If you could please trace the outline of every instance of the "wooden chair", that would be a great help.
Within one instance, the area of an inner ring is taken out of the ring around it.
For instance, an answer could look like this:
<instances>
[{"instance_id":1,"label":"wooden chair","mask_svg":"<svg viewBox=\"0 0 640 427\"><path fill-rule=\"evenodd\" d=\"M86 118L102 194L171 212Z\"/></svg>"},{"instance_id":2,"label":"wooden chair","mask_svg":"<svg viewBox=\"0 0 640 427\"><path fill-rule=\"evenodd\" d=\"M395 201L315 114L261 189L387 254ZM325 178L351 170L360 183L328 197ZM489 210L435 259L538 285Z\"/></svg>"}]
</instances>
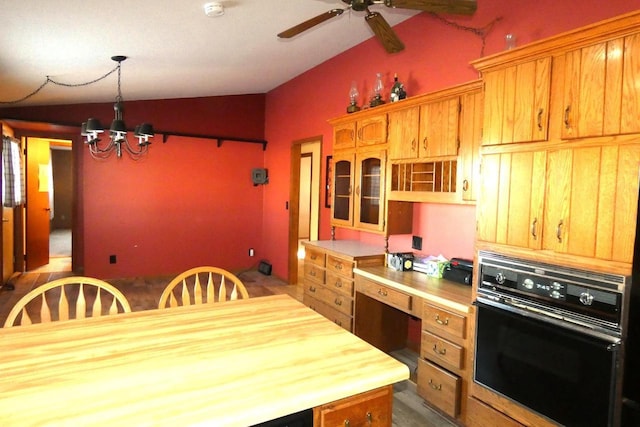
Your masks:
<instances>
[{"instance_id":1,"label":"wooden chair","mask_svg":"<svg viewBox=\"0 0 640 427\"><path fill-rule=\"evenodd\" d=\"M21 298L14 306L8 315L4 327L50 322L54 320L66 320L76 318L95 317L107 314L116 314L120 312L131 312L130 305L125 296L116 288L110 284L98 279L80 276L73 276L59 279L46 283L32 290ZM47 299L57 300L57 316L53 315ZM37 309L27 309L36 305L35 300L40 299L39 320L36 316ZM19 315L21 315L18 323L15 323ZM111 298L102 294L110 294ZM34 316L34 320L29 316Z\"/></svg>"},{"instance_id":2,"label":"wooden chair","mask_svg":"<svg viewBox=\"0 0 640 427\"><path fill-rule=\"evenodd\" d=\"M245 299L250 298L246 288L240 279L229 271L217 267L203 266L190 269L178 275L167 285L160 298L158 308L174 307L184 305L193 305L207 303L222 302L228 300L235 300L239 298ZM203 285L206 280L206 286L203 291Z\"/></svg>"}]
</instances>

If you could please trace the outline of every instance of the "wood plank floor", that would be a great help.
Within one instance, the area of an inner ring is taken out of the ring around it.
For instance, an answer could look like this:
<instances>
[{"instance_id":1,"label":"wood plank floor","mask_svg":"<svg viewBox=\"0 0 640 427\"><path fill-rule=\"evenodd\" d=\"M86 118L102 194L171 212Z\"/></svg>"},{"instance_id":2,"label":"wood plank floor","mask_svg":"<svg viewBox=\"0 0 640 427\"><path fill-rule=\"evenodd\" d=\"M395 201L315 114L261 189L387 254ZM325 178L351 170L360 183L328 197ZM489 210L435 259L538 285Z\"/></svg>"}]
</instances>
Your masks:
<instances>
[{"instance_id":1,"label":"wood plank floor","mask_svg":"<svg viewBox=\"0 0 640 427\"><path fill-rule=\"evenodd\" d=\"M409 381L394 385L393 427L450 427L454 425L424 405L423 400L416 394L415 384ZM32 289L42 284L55 279L72 275L68 268L69 262L64 259L60 259L44 268L20 275L12 282L16 290L0 289L0 325L3 325L7 315L17 300ZM157 276L153 277L141 277L107 280L125 294L133 311L138 311L156 308L161 293L173 276ZM302 301L302 286L290 285L274 276L266 276L254 270L250 270L236 273L246 286L250 297L254 297L286 293L297 299Z\"/></svg>"}]
</instances>

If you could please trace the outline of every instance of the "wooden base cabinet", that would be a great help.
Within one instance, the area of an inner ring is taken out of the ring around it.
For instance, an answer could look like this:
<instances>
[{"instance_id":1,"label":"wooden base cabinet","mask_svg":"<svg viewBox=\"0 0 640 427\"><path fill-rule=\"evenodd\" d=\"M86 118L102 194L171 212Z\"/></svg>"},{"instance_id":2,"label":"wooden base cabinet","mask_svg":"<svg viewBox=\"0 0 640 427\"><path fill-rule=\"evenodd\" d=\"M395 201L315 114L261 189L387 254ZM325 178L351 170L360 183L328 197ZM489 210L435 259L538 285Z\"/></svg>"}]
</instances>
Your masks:
<instances>
[{"instance_id":1,"label":"wooden base cabinet","mask_svg":"<svg viewBox=\"0 0 640 427\"><path fill-rule=\"evenodd\" d=\"M450 417L463 422L466 416L466 404L468 384L471 376L471 370L467 363L469 350L471 347L468 315L472 317L472 307L469 313L458 313L446 308L441 307L425 300L423 304L422 325L422 333L420 349L420 358L418 362L418 377L417 386L418 394L428 403Z\"/></svg>"},{"instance_id":2,"label":"wooden base cabinet","mask_svg":"<svg viewBox=\"0 0 640 427\"><path fill-rule=\"evenodd\" d=\"M304 286L303 303L345 329L353 332L354 303L354 280L353 269L360 265L384 265L384 251L381 247L378 253L373 249L363 250L357 243L351 242L329 241L316 245L312 243L305 243L304 280ZM332 250L321 246L325 243ZM337 252L342 248L342 252Z\"/></svg>"},{"instance_id":3,"label":"wooden base cabinet","mask_svg":"<svg viewBox=\"0 0 640 427\"><path fill-rule=\"evenodd\" d=\"M392 423L393 390L391 385L354 396L314 408L314 427L356 427L360 426L383 427L390 427Z\"/></svg>"}]
</instances>

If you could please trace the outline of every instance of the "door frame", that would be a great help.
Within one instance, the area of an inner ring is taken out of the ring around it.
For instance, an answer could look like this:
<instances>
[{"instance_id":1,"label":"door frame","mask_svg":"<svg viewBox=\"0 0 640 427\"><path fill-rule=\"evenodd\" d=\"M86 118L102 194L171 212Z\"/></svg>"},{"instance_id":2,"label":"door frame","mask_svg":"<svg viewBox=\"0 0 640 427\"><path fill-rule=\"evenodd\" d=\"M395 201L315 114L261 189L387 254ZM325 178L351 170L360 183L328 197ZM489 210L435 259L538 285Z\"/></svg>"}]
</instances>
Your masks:
<instances>
[{"instance_id":1,"label":"door frame","mask_svg":"<svg viewBox=\"0 0 640 427\"><path fill-rule=\"evenodd\" d=\"M323 139L321 135L293 141L291 147L291 152L289 208L289 230L288 253L288 276L290 284L298 284L298 257L297 259L299 232L298 234L299 222L299 199L300 185L299 181L300 169L300 161L302 153L302 145L309 143L318 143L320 150L320 157L322 157ZM322 191L322 171L320 167L320 178L317 183L313 183L310 185L317 185L319 197L321 197ZM318 200L318 231L320 224L321 203Z\"/></svg>"},{"instance_id":2,"label":"door frame","mask_svg":"<svg viewBox=\"0 0 640 427\"><path fill-rule=\"evenodd\" d=\"M84 143L80 134L80 128L76 126L41 122L37 122L9 119L0 120L14 131L14 136L22 141L23 137L32 137L50 139L68 140L72 142L72 216L72 272L80 275L84 273L84 242L82 224L83 224L82 187L78 178L82 168ZM20 213L16 213L16 225L15 238L16 272L24 272L24 259L25 249L23 245L24 235L24 206L16 208Z\"/></svg>"}]
</instances>

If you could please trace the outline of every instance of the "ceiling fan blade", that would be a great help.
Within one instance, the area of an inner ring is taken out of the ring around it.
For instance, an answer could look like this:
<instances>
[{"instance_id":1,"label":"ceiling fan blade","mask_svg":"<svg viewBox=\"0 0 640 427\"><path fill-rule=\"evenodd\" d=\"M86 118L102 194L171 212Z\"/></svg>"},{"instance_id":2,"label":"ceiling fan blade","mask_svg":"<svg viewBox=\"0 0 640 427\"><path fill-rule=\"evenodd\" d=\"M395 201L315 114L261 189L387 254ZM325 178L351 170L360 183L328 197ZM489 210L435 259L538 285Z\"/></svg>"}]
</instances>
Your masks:
<instances>
[{"instance_id":1,"label":"ceiling fan blade","mask_svg":"<svg viewBox=\"0 0 640 427\"><path fill-rule=\"evenodd\" d=\"M369 12L365 18L367 22L388 53L394 53L402 51L405 46L384 18L377 12Z\"/></svg>"},{"instance_id":2,"label":"ceiling fan blade","mask_svg":"<svg viewBox=\"0 0 640 427\"><path fill-rule=\"evenodd\" d=\"M277 35L280 38L290 38L295 36L315 26L343 13L345 9L333 9L331 10L301 23L282 32Z\"/></svg>"},{"instance_id":3,"label":"ceiling fan blade","mask_svg":"<svg viewBox=\"0 0 640 427\"><path fill-rule=\"evenodd\" d=\"M474 14L477 8L477 0L384 0L384 4L389 7L397 8L421 10L436 13L448 14L469 15Z\"/></svg>"}]
</instances>

